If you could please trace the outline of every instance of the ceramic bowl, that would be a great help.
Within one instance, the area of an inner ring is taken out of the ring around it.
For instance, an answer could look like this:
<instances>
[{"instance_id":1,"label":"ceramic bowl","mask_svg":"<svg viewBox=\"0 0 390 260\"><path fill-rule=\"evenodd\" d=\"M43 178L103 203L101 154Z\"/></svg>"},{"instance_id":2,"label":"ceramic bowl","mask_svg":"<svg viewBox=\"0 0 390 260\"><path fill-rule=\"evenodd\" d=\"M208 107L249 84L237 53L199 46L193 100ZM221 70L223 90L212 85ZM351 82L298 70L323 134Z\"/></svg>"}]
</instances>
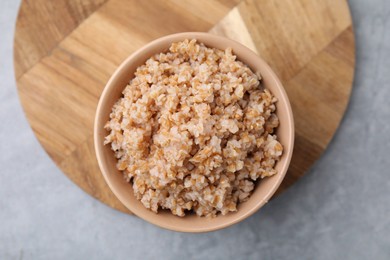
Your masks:
<instances>
[{"instance_id":1,"label":"ceramic bowl","mask_svg":"<svg viewBox=\"0 0 390 260\"><path fill-rule=\"evenodd\" d=\"M139 217L158 226L175 231L190 232L206 232L221 229L241 221L253 214L269 201L281 183L288 169L293 150L294 134L294 122L289 100L279 79L265 61L248 48L235 41L225 38L206 33L194 32L185 32L166 36L151 42L132 54L118 67L109 80L100 98L96 113L94 129L94 141L97 159L102 173L108 185L118 199L132 212ZM278 138L284 148L284 153L276 165L278 174L258 181L254 190L248 201L239 204L237 212L233 212L224 216L220 215L213 218L199 217L194 214L188 214L184 217L175 216L167 210L161 210L157 214L145 208L141 202L136 199L133 193L132 185L125 181L122 174L116 168L116 159L109 145L103 145L104 137L108 134L104 127L105 123L109 120L109 115L114 104L120 97L128 82L133 78L135 70L154 54L166 51L172 42L195 38L209 47L224 49L230 46L238 59L249 66L252 70L261 74L264 86L270 90L278 99L276 113L281 121L277 131Z\"/></svg>"}]
</instances>

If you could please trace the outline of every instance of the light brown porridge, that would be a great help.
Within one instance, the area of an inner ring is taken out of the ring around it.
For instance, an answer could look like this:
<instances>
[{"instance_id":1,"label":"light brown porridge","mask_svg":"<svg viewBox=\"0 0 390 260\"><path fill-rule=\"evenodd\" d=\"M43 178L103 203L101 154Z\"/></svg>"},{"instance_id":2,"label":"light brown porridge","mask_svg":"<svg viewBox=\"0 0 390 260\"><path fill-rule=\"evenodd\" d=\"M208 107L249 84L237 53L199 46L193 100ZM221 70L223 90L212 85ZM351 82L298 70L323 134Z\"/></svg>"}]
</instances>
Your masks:
<instances>
[{"instance_id":1,"label":"light brown porridge","mask_svg":"<svg viewBox=\"0 0 390 260\"><path fill-rule=\"evenodd\" d=\"M282 155L283 148L273 130L280 124L275 112L276 98L260 84L260 77L234 56L231 49L221 50L207 47L193 39L172 44L167 52L154 55L138 68L134 77L123 91L123 95L113 107L110 118L105 127L110 133L105 139L105 144L110 144L118 160L117 167L133 186L135 196L148 208L157 213L160 208L169 209L174 215L183 216L192 209L198 216L214 216L220 212L224 215L232 211L236 211L238 203L248 199L255 186L256 180L276 174L275 165Z\"/></svg>"}]
</instances>

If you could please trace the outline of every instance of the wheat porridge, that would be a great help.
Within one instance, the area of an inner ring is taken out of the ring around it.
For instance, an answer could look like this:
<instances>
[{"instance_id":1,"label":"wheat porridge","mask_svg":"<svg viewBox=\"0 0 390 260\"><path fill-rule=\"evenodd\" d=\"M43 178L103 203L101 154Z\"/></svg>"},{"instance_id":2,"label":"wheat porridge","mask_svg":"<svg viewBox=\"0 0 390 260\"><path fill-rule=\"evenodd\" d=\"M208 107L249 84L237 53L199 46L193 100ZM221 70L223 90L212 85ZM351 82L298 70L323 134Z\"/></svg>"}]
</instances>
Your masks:
<instances>
[{"instance_id":1,"label":"wheat porridge","mask_svg":"<svg viewBox=\"0 0 390 260\"><path fill-rule=\"evenodd\" d=\"M283 149L275 133L280 121L275 113L277 99L261 85L261 77L237 59L230 48L223 50L207 47L193 39L171 44L167 52L156 54L136 70L134 77L124 90L122 96L113 107L110 118L105 127L109 134L105 137L105 144L110 145L118 161L117 167L131 184L136 197L147 208L157 213L161 209L168 209L177 216L182 216L192 211L201 216L214 216L236 211L239 203L248 200L257 180L277 174L275 165L282 155Z\"/></svg>"}]
</instances>

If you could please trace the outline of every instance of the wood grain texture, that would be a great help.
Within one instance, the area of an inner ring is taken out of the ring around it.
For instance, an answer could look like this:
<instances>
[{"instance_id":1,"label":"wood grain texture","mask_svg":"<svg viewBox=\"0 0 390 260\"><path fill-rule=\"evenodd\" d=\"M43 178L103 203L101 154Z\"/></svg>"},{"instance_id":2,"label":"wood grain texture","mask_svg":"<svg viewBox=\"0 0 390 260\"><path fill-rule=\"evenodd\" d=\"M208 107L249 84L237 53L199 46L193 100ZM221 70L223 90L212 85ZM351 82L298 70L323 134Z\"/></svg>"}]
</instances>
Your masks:
<instances>
[{"instance_id":1,"label":"wood grain texture","mask_svg":"<svg viewBox=\"0 0 390 260\"><path fill-rule=\"evenodd\" d=\"M16 27L15 36L15 45L14 52L15 58L18 62L15 65L15 74L17 78L38 62L41 58L49 54L51 50L57 46L59 42L71 32L91 14L108 0L58 0L54 1L42 0L24 0L21 4L19 11Z\"/></svg>"},{"instance_id":2,"label":"wood grain texture","mask_svg":"<svg viewBox=\"0 0 390 260\"><path fill-rule=\"evenodd\" d=\"M264 58L281 78L292 104L296 126L296 143L291 166L285 180L278 192L282 191L298 180L319 157L326 147L336 130L347 105L352 85L354 66L354 38L348 6L345 1L335 0L316 1L304 0L299 1L291 0L276 1L260 0L245 0L239 3L235 0L194 1L190 0L148 1L124 0L87 0L57 1L67 10L61 20L55 12L50 12L54 2L47 0L25 1L23 1L16 28L15 41L15 65L19 95L26 114L36 135L46 151L68 177L84 190L101 201L121 211L128 212L109 190L100 173L95 157L92 138L94 114L101 91L115 68L131 53L146 43L163 35L185 31L207 31L229 37L245 44ZM42 21L53 21L53 26L46 27ZM41 35L35 35L32 31L42 31Z\"/></svg>"}]
</instances>

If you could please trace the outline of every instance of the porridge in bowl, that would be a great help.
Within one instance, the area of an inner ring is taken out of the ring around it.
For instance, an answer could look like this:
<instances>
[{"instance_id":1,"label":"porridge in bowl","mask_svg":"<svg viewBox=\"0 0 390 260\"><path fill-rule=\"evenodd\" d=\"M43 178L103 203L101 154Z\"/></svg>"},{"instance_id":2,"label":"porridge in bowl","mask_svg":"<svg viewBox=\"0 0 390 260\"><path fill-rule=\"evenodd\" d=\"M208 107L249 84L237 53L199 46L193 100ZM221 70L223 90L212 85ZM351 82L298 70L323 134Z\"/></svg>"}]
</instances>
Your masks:
<instances>
[{"instance_id":1,"label":"porridge in bowl","mask_svg":"<svg viewBox=\"0 0 390 260\"><path fill-rule=\"evenodd\" d=\"M174 215L183 216L191 210L200 216L214 216L220 213L224 215L236 210L239 203L248 200L257 180L277 174L275 166L284 151L274 132L280 123L275 113L277 99L261 85L261 77L237 59L230 48L223 50L207 47L193 39L172 43L168 51L154 55L137 69L134 76L123 92L122 96L113 107L110 118L105 127L109 134L105 137L105 144L110 145L118 160L117 167L132 185L135 196L146 207L157 213L160 208L169 209Z\"/></svg>"}]
</instances>

